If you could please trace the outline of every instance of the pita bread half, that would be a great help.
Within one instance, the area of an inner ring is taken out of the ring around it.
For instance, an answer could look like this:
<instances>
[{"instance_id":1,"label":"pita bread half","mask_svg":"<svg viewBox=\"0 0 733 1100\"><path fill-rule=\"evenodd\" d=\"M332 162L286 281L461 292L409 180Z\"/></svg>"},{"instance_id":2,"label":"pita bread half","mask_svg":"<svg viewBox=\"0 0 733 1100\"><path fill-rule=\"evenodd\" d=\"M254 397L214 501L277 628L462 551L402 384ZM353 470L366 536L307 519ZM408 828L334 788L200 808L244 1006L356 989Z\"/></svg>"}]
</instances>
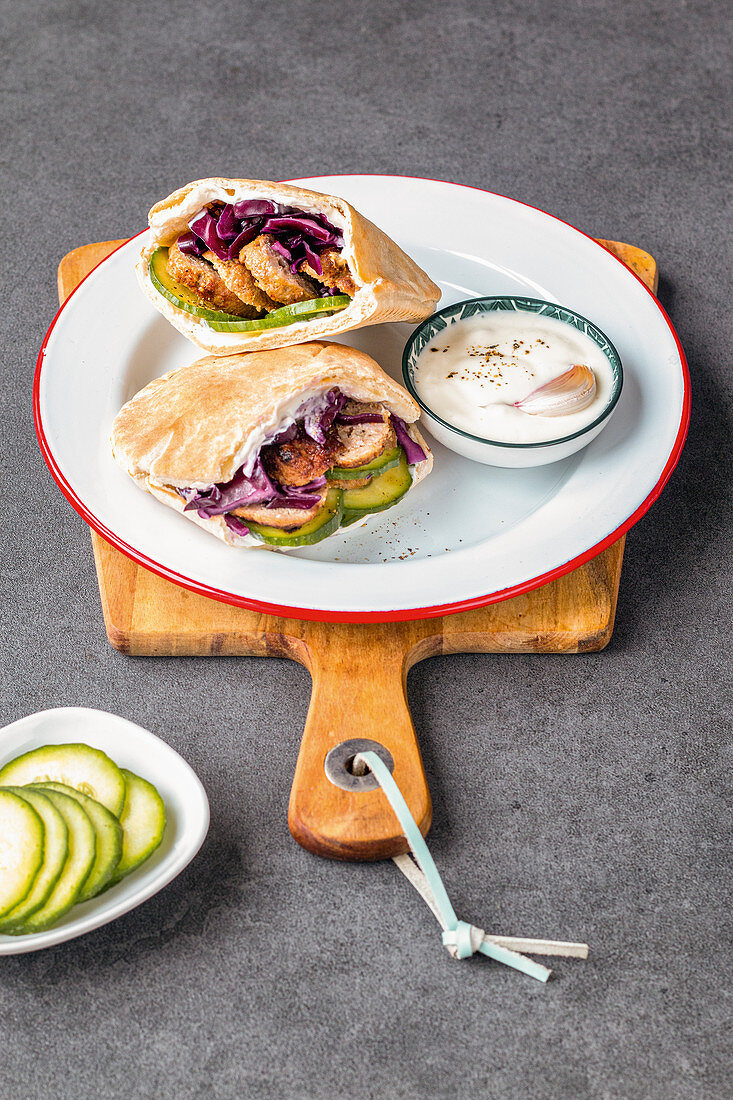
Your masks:
<instances>
[{"instance_id":1,"label":"pita bread half","mask_svg":"<svg viewBox=\"0 0 733 1100\"><path fill-rule=\"evenodd\" d=\"M342 199L282 183L236 179L210 178L188 184L153 206L149 213L150 232L146 237L136 268L140 286L156 308L187 338L199 347L215 355L226 355L241 351L259 351L327 337L369 325L392 321L421 321L433 313L441 295L440 289L396 243ZM358 288L349 306L334 315L255 332L222 333L211 329L204 320L177 308L156 290L150 278L149 265L151 256L157 248L170 246L188 227L188 223L203 207L213 202L233 203L255 197L294 207L306 213L323 213L343 234L342 256L347 262Z\"/></svg>"},{"instance_id":2,"label":"pita bread half","mask_svg":"<svg viewBox=\"0 0 733 1100\"><path fill-rule=\"evenodd\" d=\"M307 399L319 396L336 387L347 397L362 402L380 402L406 423L408 433L424 451L427 460L412 467L413 487L432 470L432 453L416 425L421 410L412 397L364 352L338 344L314 342L293 347L248 354L206 357L151 382L121 409L112 425L111 444L115 459L140 487L232 546L264 546L252 536L241 537L230 530L222 516L202 518L193 510L184 513L185 501L176 490L186 488L208 489L212 484L228 482L240 468L252 469L264 441L291 425L299 408Z\"/></svg>"}]
</instances>

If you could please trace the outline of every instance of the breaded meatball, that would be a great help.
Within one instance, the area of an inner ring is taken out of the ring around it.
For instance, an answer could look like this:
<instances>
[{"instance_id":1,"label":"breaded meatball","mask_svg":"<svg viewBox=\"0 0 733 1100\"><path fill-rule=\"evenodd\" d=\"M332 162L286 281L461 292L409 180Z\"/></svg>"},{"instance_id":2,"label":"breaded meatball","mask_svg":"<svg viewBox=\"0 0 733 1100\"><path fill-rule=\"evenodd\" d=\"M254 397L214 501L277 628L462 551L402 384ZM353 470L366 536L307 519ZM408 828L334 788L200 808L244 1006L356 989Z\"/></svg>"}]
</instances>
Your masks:
<instances>
[{"instance_id":1,"label":"breaded meatball","mask_svg":"<svg viewBox=\"0 0 733 1100\"><path fill-rule=\"evenodd\" d=\"M326 287L335 287L342 293L352 298L358 289L347 264L338 251L334 250L328 250L321 253L319 257L322 268L322 274L318 275L308 263L301 265L300 272L318 281Z\"/></svg>"},{"instance_id":2,"label":"breaded meatball","mask_svg":"<svg viewBox=\"0 0 733 1100\"><path fill-rule=\"evenodd\" d=\"M264 448L262 452L262 461L268 474L282 485L291 486L304 485L321 476L334 465L333 454L338 442L334 432L322 445L308 438L297 438L293 440Z\"/></svg>"},{"instance_id":3,"label":"breaded meatball","mask_svg":"<svg viewBox=\"0 0 733 1100\"><path fill-rule=\"evenodd\" d=\"M314 284L308 279L291 271L288 262L270 247L274 239L270 234L260 234L245 246L240 253L240 261L246 265L260 289L277 303L289 304L313 299L319 296L319 292Z\"/></svg>"},{"instance_id":4,"label":"breaded meatball","mask_svg":"<svg viewBox=\"0 0 733 1100\"><path fill-rule=\"evenodd\" d=\"M237 261L231 260L221 260L212 251L206 251L203 258L212 265L228 288L244 303L251 306L258 314L278 308L278 304L262 291L256 283L251 273L245 265Z\"/></svg>"},{"instance_id":5,"label":"breaded meatball","mask_svg":"<svg viewBox=\"0 0 733 1100\"><path fill-rule=\"evenodd\" d=\"M174 279L196 293L202 299L202 305L247 319L258 316L259 312L236 296L227 286L215 269L202 258L182 252L176 242L169 248L167 264L168 271Z\"/></svg>"}]
</instances>

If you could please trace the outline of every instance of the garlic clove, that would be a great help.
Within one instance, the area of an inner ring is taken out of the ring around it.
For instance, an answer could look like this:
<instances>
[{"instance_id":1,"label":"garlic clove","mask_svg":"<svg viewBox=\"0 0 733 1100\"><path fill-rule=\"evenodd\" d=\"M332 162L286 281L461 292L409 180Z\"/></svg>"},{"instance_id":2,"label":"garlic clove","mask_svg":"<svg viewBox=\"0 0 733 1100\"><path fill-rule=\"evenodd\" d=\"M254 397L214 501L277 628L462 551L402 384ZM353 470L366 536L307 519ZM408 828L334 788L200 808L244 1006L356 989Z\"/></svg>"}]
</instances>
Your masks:
<instances>
[{"instance_id":1,"label":"garlic clove","mask_svg":"<svg viewBox=\"0 0 733 1100\"><path fill-rule=\"evenodd\" d=\"M588 366L576 364L567 371L531 392L527 397L513 404L513 406L531 415L560 416L580 411L589 406L595 398L597 387L594 373Z\"/></svg>"}]
</instances>

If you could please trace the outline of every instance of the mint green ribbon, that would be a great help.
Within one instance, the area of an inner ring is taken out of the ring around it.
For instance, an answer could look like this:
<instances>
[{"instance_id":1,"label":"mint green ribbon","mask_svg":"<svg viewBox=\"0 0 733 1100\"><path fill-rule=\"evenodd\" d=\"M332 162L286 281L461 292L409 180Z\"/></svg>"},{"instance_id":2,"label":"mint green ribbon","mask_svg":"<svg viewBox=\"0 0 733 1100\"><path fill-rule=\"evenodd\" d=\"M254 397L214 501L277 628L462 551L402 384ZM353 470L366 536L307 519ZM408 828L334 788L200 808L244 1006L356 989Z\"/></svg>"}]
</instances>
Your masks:
<instances>
[{"instance_id":1,"label":"mint green ribbon","mask_svg":"<svg viewBox=\"0 0 733 1100\"><path fill-rule=\"evenodd\" d=\"M401 867L423 895L443 927L443 943L454 957L463 959L479 953L522 972L545 983L552 972L548 968L521 954L495 943L483 930L458 919L431 854L398 786L386 765L374 751L364 751L356 757L373 773L399 821L413 856L432 897L427 896L424 890L405 869ZM565 945L569 947L584 947L587 955L587 945ZM536 941L543 944L551 941Z\"/></svg>"}]
</instances>

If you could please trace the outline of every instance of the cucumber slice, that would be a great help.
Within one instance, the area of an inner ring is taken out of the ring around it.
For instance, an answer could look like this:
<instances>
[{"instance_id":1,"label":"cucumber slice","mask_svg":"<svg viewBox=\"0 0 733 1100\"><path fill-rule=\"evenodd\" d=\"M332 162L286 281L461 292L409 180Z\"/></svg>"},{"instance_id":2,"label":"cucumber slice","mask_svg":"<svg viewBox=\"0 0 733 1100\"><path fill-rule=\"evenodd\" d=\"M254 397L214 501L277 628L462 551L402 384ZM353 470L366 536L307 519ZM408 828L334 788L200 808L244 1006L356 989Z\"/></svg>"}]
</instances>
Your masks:
<instances>
[{"instance_id":1,"label":"cucumber slice","mask_svg":"<svg viewBox=\"0 0 733 1100\"><path fill-rule=\"evenodd\" d=\"M343 491L344 520L348 523L369 514L382 511L394 505L406 494L412 483L412 478L405 454L402 452L398 465L373 478L369 485L356 489Z\"/></svg>"},{"instance_id":2,"label":"cucumber slice","mask_svg":"<svg viewBox=\"0 0 733 1100\"><path fill-rule=\"evenodd\" d=\"M342 528L345 528L357 522L364 517L364 513L353 513L348 516L345 514L342 520L341 525Z\"/></svg>"},{"instance_id":3,"label":"cucumber slice","mask_svg":"<svg viewBox=\"0 0 733 1100\"><path fill-rule=\"evenodd\" d=\"M34 808L26 801L11 791L0 790L0 916L3 916L26 898L31 890L43 863L45 844L45 828L42 820Z\"/></svg>"},{"instance_id":4,"label":"cucumber slice","mask_svg":"<svg viewBox=\"0 0 733 1100\"><path fill-rule=\"evenodd\" d=\"M288 546L292 547L315 544L336 531L340 525L343 511L341 490L329 489L326 495L326 502L316 517L294 531L288 532L278 528L246 522L250 532L254 537L267 544L277 546Z\"/></svg>"},{"instance_id":5,"label":"cucumber slice","mask_svg":"<svg viewBox=\"0 0 733 1100\"><path fill-rule=\"evenodd\" d=\"M304 301L285 306L273 311L263 318L255 320L206 320L206 325L216 331L227 332L255 331L275 327L279 327L299 321L311 320L316 316L336 312L346 307L352 300L346 295L338 295Z\"/></svg>"},{"instance_id":6,"label":"cucumber slice","mask_svg":"<svg viewBox=\"0 0 733 1100\"><path fill-rule=\"evenodd\" d=\"M96 856L87 878L84 883L77 899L79 903L96 896L112 878L121 859L123 839L123 829L117 818L101 803L67 785L53 782L41 785L37 790L50 791L58 791L76 800L89 817L96 832Z\"/></svg>"},{"instance_id":7,"label":"cucumber slice","mask_svg":"<svg viewBox=\"0 0 733 1100\"><path fill-rule=\"evenodd\" d=\"M36 812L43 822L45 833L43 862L28 895L0 919L0 932L10 931L13 924L25 919L38 910L45 903L61 874L68 855L68 828L62 815L49 799L42 794L27 788L8 788L29 804Z\"/></svg>"},{"instance_id":8,"label":"cucumber slice","mask_svg":"<svg viewBox=\"0 0 733 1100\"><path fill-rule=\"evenodd\" d=\"M21 786L51 782L59 782L72 787L105 805L115 816L119 816L125 797L125 780L119 768L104 752L84 744L63 744L45 746L24 754L7 764L0 772L0 785L14 785Z\"/></svg>"},{"instance_id":9,"label":"cucumber slice","mask_svg":"<svg viewBox=\"0 0 733 1100\"><path fill-rule=\"evenodd\" d=\"M168 248L159 248L151 256L149 270L151 281L158 292L179 309L207 320L232 321L240 320L236 315L206 307L196 293L173 278L167 268Z\"/></svg>"},{"instance_id":10,"label":"cucumber slice","mask_svg":"<svg viewBox=\"0 0 733 1100\"><path fill-rule=\"evenodd\" d=\"M335 467L325 473L328 480L339 480L358 479L369 476L377 472L382 473L398 465L403 454L402 448L398 447L387 450L371 462L362 466L349 468Z\"/></svg>"},{"instance_id":11,"label":"cucumber slice","mask_svg":"<svg viewBox=\"0 0 733 1100\"><path fill-rule=\"evenodd\" d=\"M60 876L44 904L26 919L12 925L11 934L18 935L42 931L49 927L68 911L77 900L94 862L96 851L96 834L89 817L75 799L58 791L48 789L44 792L61 814L68 828L68 855Z\"/></svg>"},{"instance_id":12,"label":"cucumber slice","mask_svg":"<svg viewBox=\"0 0 733 1100\"><path fill-rule=\"evenodd\" d=\"M127 797L120 821L123 829L122 854L120 861L109 883L111 887L142 864L155 851L162 841L166 823L165 805L156 788L146 780L123 768L123 774L127 784Z\"/></svg>"}]
</instances>

